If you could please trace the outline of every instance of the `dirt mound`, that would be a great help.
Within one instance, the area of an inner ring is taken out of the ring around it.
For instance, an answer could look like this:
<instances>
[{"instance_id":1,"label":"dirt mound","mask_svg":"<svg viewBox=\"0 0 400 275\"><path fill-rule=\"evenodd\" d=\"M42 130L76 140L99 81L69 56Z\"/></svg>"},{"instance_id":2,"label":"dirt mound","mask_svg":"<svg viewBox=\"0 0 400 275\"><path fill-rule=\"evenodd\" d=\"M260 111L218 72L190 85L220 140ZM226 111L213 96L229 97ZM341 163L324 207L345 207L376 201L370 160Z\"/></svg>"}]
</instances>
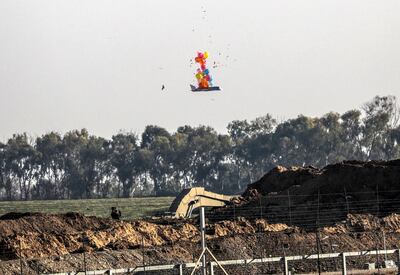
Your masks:
<instances>
[{"instance_id":1,"label":"dirt mound","mask_svg":"<svg viewBox=\"0 0 400 275\"><path fill-rule=\"evenodd\" d=\"M30 258L44 257L82 252L108 251L126 249L134 249L142 247L161 247L167 245L173 245L181 243L198 243L200 239L199 231L196 224L179 222L151 221L140 220L134 221L116 221L109 219L101 219L94 217L87 217L74 213L63 215L35 214L17 219L0 221L0 246L3 252L1 254L2 260L15 259L19 257ZM281 223L272 223L265 219L248 219L240 217L234 220L227 220L208 224L207 233L207 239L211 240L234 235L252 235L260 232L265 233L289 233L308 234L302 228ZM353 232L372 232L382 230L389 232L400 232L400 215L394 214L381 218L370 215L354 215L350 214L344 221L328 227L322 228L320 231L331 234L349 234Z\"/></svg>"},{"instance_id":2,"label":"dirt mound","mask_svg":"<svg viewBox=\"0 0 400 275\"><path fill-rule=\"evenodd\" d=\"M328 226L345 219L350 213L365 214L372 214L380 216L386 216L392 213L399 213L400 205L400 159L391 161L372 161L368 162L354 161L345 161L340 163L329 165L321 169L310 166L306 167L287 167L278 166L270 171L258 181L249 185L242 198L234 202L235 216L256 217L264 217L272 223L285 223L305 227ZM218 210L214 220L218 220L218 218L233 215L232 206L225 209Z\"/></svg>"},{"instance_id":3,"label":"dirt mound","mask_svg":"<svg viewBox=\"0 0 400 275\"><path fill-rule=\"evenodd\" d=\"M148 221L144 220L128 221L116 221L111 219L92 217L87 217L77 213L72 213L57 215L33 213L35 214L17 215L13 214L5 216L0 222L0 247L3 251L0 255L1 260L15 259L19 257L30 258L54 256L86 251L90 252L108 250L134 249L141 247L156 247L184 241L196 243L200 240L198 225L190 222L163 220ZM270 225L265 221L249 221L245 219L239 219L235 221L225 221L211 225L209 239L226 236L235 231L239 234L256 232L259 225L268 231L281 230L282 226L274 228L274 225Z\"/></svg>"},{"instance_id":4,"label":"dirt mound","mask_svg":"<svg viewBox=\"0 0 400 275\"><path fill-rule=\"evenodd\" d=\"M234 200L232 205L207 213L207 237L210 248L222 259L261 257L267 253L273 255L300 255L315 252L316 237L320 234L322 252L330 252L334 243L337 251L350 251L376 249L382 242L382 236L386 236L385 242L388 247L395 248L400 240L400 216L397 212L400 207L400 160L385 162L381 161L369 162L349 161L327 166L322 169L311 167L276 167L258 181L250 185L242 197ZM106 266L142 264L142 248L148 249L145 256L148 263L158 263L192 261L194 256L200 254L198 221L188 221L161 219L126 221L117 221L106 218L90 217L75 213L60 215L33 213L10 213L0 217L0 260L12 260L20 257L30 259L32 266L40 263L42 270L59 270L54 265L64 265L60 262L40 260L53 256L69 259L66 264L68 270L76 270L74 256L84 251L93 256L93 268L104 265L95 261L100 258L102 262L110 261ZM130 260L124 261L114 260L116 254ZM305 265L298 270L308 270Z\"/></svg>"},{"instance_id":5,"label":"dirt mound","mask_svg":"<svg viewBox=\"0 0 400 275\"><path fill-rule=\"evenodd\" d=\"M23 242L24 256L30 255L27 260L23 261L24 274L34 274L39 270L44 273L51 273L81 270L85 263L89 270L107 268L119 268L140 265L144 262L148 265L189 262L195 260L201 252L201 248L196 227L187 223L179 224L158 224L147 221L138 221L134 222L115 222L112 228L104 228L100 230L85 231L82 236L88 240L83 248L80 238L75 239L70 235L61 236L50 232L39 235L35 231L0 240L9 243L20 240ZM303 255L316 253L317 234L313 232L308 232L300 228L283 224L272 224L264 219L251 219L239 218L234 221L223 221L211 226L208 231L208 246L220 260L289 255ZM383 236L387 249L396 249L400 240L400 216L396 214L381 218L370 215L349 215L344 223L322 228L319 232L320 248L321 253L383 249ZM0 274L14 274L18 272L21 263L17 261L2 261L0 265ZM282 264L278 263L274 266L268 265L251 266L255 269L251 274L265 274L272 268L276 268L276 273L281 273ZM315 262L309 261L301 261L293 263L298 271L310 271L315 270ZM232 270L230 274L249 274L247 265L242 271L240 266L236 266L237 270ZM334 260L323 262L323 270L333 270ZM147 246L143 249L135 249L135 245L140 244L143 237ZM364 261L349 261L349 267L358 263L362 265ZM81 253L83 249L91 253L86 253L86 263ZM64 217L54 216L53 219L68 219ZM47 257L51 255L60 255L53 257ZM39 254L44 257L38 259ZM381 229L385 232L384 236Z\"/></svg>"},{"instance_id":6,"label":"dirt mound","mask_svg":"<svg viewBox=\"0 0 400 275\"><path fill-rule=\"evenodd\" d=\"M179 240L196 240L198 233L196 226L190 223L158 224L159 223L140 220L127 222L95 217L87 217L77 213L71 213L58 215L44 214L21 215L18 219L15 214L6 216L12 218L0 220L0 247L2 251L1 255L2 259L12 259L21 256L27 258L67 254L77 252L81 252L83 249L87 251L94 251L106 249L117 249L136 248L142 245L147 246L158 246Z\"/></svg>"},{"instance_id":7,"label":"dirt mound","mask_svg":"<svg viewBox=\"0 0 400 275\"><path fill-rule=\"evenodd\" d=\"M258 181L249 185L242 197L247 197L251 196L251 190L256 189L258 193L265 195L275 192L279 193L289 190L293 190L295 195L297 193L310 194L314 194L319 187L321 193L342 193L345 187L349 193L364 192L369 192L374 193L378 184L379 190L383 194L388 191L399 190L400 184L399 178L400 176L400 159L389 161L372 161L368 162L354 161L345 161L340 163L329 165L321 169L316 168L312 166L304 167L300 167L294 166L289 168L278 166L271 170ZM294 187L300 190L295 192Z\"/></svg>"}]
</instances>

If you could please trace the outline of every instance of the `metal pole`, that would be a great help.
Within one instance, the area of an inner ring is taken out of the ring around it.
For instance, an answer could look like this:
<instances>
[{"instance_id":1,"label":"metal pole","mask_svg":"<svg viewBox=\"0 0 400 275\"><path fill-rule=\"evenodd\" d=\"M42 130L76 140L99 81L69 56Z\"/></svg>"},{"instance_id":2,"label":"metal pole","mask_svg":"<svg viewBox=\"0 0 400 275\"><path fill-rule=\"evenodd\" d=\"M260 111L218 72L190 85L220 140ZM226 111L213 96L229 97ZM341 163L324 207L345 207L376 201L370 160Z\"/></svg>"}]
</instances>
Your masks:
<instances>
[{"instance_id":1,"label":"metal pole","mask_svg":"<svg viewBox=\"0 0 400 275\"><path fill-rule=\"evenodd\" d=\"M318 193L317 214L316 231L316 237L317 251L318 257L317 255L318 273L319 275L321 274L321 270L320 255L320 244L319 231L319 227L320 209L320 191L318 186Z\"/></svg>"},{"instance_id":2,"label":"metal pole","mask_svg":"<svg viewBox=\"0 0 400 275\"><path fill-rule=\"evenodd\" d=\"M289 225L292 226L292 219L291 206L291 202L289 189L287 192L288 198L289 218Z\"/></svg>"},{"instance_id":3,"label":"metal pole","mask_svg":"<svg viewBox=\"0 0 400 275\"><path fill-rule=\"evenodd\" d=\"M23 275L23 270L22 255L22 249L21 240L19 240L19 252L20 256L19 254L20 262L20 274Z\"/></svg>"},{"instance_id":4,"label":"metal pole","mask_svg":"<svg viewBox=\"0 0 400 275\"><path fill-rule=\"evenodd\" d=\"M214 263L212 262L210 262L210 275L214 275Z\"/></svg>"},{"instance_id":5,"label":"metal pole","mask_svg":"<svg viewBox=\"0 0 400 275\"><path fill-rule=\"evenodd\" d=\"M183 264L180 264L179 267L179 275L183 275Z\"/></svg>"},{"instance_id":6,"label":"metal pole","mask_svg":"<svg viewBox=\"0 0 400 275\"><path fill-rule=\"evenodd\" d=\"M379 187L377 183L376 187L376 191L377 207L377 217L379 218L380 209L380 205L378 204L380 204L379 197Z\"/></svg>"},{"instance_id":7,"label":"metal pole","mask_svg":"<svg viewBox=\"0 0 400 275\"><path fill-rule=\"evenodd\" d=\"M288 261L286 257L286 255L283 259L284 263L284 273L285 275L289 275L289 270Z\"/></svg>"},{"instance_id":8,"label":"metal pole","mask_svg":"<svg viewBox=\"0 0 400 275\"><path fill-rule=\"evenodd\" d=\"M236 212L235 203L233 203L233 222L236 223ZM234 238L235 236L235 230L232 230L232 234Z\"/></svg>"},{"instance_id":9,"label":"metal pole","mask_svg":"<svg viewBox=\"0 0 400 275\"><path fill-rule=\"evenodd\" d=\"M319 234L319 230L317 227L316 231L316 235L317 251L317 258L318 274L320 275L321 273L321 269L320 252L320 241Z\"/></svg>"},{"instance_id":10,"label":"metal pole","mask_svg":"<svg viewBox=\"0 0 400 275\"><path fill-rule=\"evenodd\" d=\"M86 250L85 246L86 240L86 236L84 236L83 239L83 253L84 269L84 273L85 275L87 274L86 259L86 254L85 250Z\"/></svg>"},{"instance_id":11,"label":"metal pole","mask_svg":"<svg viewBox=\"0 0 400 275\"><path fill-rule=\"evenodd\" d=\"M333 248L338 246L336 244L332 244L332 239L330 239L330 242L331 250L334 254L335 252L335 248ZM335 271L339 270L338 269L337 264L337 259L335 256L334 261Z\"/></svg>"},{"instance_id":12,"label":"metal pole","mask_svg":"<svg viewBox=\"0 0 400 275\"><path fill-rule=\"evenodd\" d=\"M347 271L346 260L346 256L343 252L342 255L342 275L347 275Z\"/></svg>"},{"instance_id":13,"label":"metal pole","mask_svg":"<svg viewBox=\"0 0 400 275\"><path fill-rule=\"evenodd\" d=\"M205 234L205 211L204 207L201 207L200 210L200 222L201 240L201 244L202 250L203 252L206 247ZM203 275L207 275L206 261L206 257L205 252L202 257L202 273Z\"/></svg>"},{"instance_id":14,"label":"metal pole","mask_svg":"<svg viewBox=\"0 0 400 275\"><path fill-rule=\"evenodd\" d=\"M346 204L347 214L349 214L350 213L349 206L348 198L345 186L344 187L344 192Z\"/></svg>"},{"instance_id":15,"label":"metal pole","mask_svg":"<svg viewBox=\"0 0 400 275\"><path fill-rule=\"evenodd\" d=\"M382 229L383 239L383 244L385 253L384 256L385 261L387 261L387 254L386 241L384 229Z\"/></svg>"},{"instance_id":16,"label":"metal pole","mask_svg":"<svg viewBox=\"0 0 400 275\"><path fill-rule=\"evenodd\" d=\"M142 235L142 258L143 270L146 275L145 257L144 242L144 235Z\"/></svg>"},{"instance_id":17,"label":"metal pole","mask_svg":"<svg viewBox=\"0 0 400 275\"><path fill-rule=\"evenodd\" d=\"M380 274L380 262L379 264L380 259L378 251L379 240L379 233L377 233L378 236L377 236L376 255L376 263L378 270L378 274ZM380 208L379 203L380 205L379 198L379 186L377 183L376 188L376 196L377 210L376 217L379 219Z\"/></svg>"}]
</instances>

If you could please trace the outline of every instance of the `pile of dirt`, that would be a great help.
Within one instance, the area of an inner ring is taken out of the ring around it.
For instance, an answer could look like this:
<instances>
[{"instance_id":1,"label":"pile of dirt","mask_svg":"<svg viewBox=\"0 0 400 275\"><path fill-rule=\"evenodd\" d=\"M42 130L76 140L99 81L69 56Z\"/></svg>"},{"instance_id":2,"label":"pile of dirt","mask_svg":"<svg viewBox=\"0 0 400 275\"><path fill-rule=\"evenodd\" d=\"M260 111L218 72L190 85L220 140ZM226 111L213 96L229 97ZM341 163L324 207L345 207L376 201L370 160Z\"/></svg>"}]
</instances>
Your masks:
<instances>
[{"instance_id":1,"label":"pile of dirt","mask_svg":"<svg viewBox=\"0 0 400 275\"><path fill-rule=\"evenodd\" d=\"M92 229L81 232L73 230L73 223L65 235L45 230L46 225L33 224L30 230L13 231L16 235L2 236L0 240L3 244L10 244L17 240L23 240L24 258L22 265L26 274L38 272L51 273L83 270L84 264L88 270L111 268L133 267L139 265L174 264L194 261L200 255L201 249L198 232L194 225L184 223L171 225L147 221L121 222L104 219L99 221L93 217L81 217L89 223L102 224L103 228ZM218 259L224 260L289 255L303 255L317 253L318 237L320 242L320 253L382 249L384 242L387 249L396 249L400 240L400 215L395 214L381 218L370 215L349 215L343 223L319 229L319 233L306 231L299 227L282 224L270 224L266 219L251 219L239 218L234 221L224 221L211 226L208 231L207 242L209 247ZM249 274L248 268L252 269L252 274L265 274L272 270L276 273L282 273L282 264L249 266L241 271L240 266L232 267L231 274ZM11 260L0 262L0 274L16 274L21 267L21 262ZM316 261L300 261L292 263L297 271L308 272L316 269ZM334 260L325 260L322 264L322 270L333 270L335 264ZM55 221L69 220L64 215L46 215L47 219ZM347 263L349 268L360 267L367 259ZM146 242L146 247L134 247L140 244L142 237ZM83 246L80 238L83 234L88 241ZM25 224L27 216L19 219L21 223ZM74 237L73 231L78 234L78 239ZM81 227L82 223L77 222L77 228ZM85 252L85 258L80 252ZM3 220L0 225L4 228ZM106 227L107 221L111 225ZM15 256L19 255L17 249Z\"/></svg>"},{"instance_id":2,"label":"pile of dirt","mask_svg":"<svg viewBox=\"0 0 400 275\"><path fill-rule=\"evenodd\" d=\"M306 167L287 167L278 166L270 171L258 181L250 184L242 197L234 202L234 206L218 210L212 218L216 220L233 215L234 210L236 216L254 217L263 216L273 223L277 222L312 228L318 226L328 226L345 219L348 213L373 214L379 216L384 216L394 213L398 213L400 208L400 159L389 161L372 161L368 162L354 161L345 161L340 163L329 165L321 169L310 166Z\"/></svg>"},{"instance_id":3,"label":"pile of dirt","mask_svg":"<svg viewBox=\"0 0 400 275\"><path fill-rule=\"evenodd\" d=\"M289 168L278 166L271 170L258 181L249 185L243 196L244 198L251 196L251 190L254 189L261 195L267 195L271 193L281 193L289 190L293 192L293 195L300 194L315 195L319 189L322 194L343 193L345 188L347 193L358 193L362 192L375 194L378 185L378 191L383 198L388 197L395 197L399 195L400 185L400 159L388 161L371 161L367 162L357 161L345 161L338 163L329 165L321 169L316 168L312 166L304 167L300 167L294 166Z\"/></svg>"},{"instance_id":4,"label":"pile of dirt","mask_svg":"<svg viewBox=\"0 0 400 275\"><path fill-rule=\"evenodd\" d=\"M28 258L44 257L70 254L84 251L88 252L108 250L134 249L144 247L155 247L173 244L179 242L185 241L196 243L200 242L200 236L197 223L168 220L154 220L116 221L108 218L88 217L77 213L59 214L43 214L35 213L33 214L16 215L0 217L0 260L15 259L19 257ZM227 236L233 233L240 234L252 234L261 229L266 232L286 230L288 226L281 224L272 225L265 220L247 220L243 217L233 221L223 221L208 225L208 239Z\"/></svg>"},{"instance_id":5,"label":"pile of dirt","mask_svg":"<svg viewBox=\"0 0 400 275\"><path fill-rule=\"evenodd\" d=\"M231 205L223 208L215 209L207 213L207 235L208 245L220 260L273 256L313 254L317 252L316 244L320 242L319 248L321 253L337 251L353 251L381 249L384 242L388 249L397 247L400 240L400 191L400 160L386 162L382 161L367 162L348 161L328 166L322 169L311 167L276 167L258 181L250 185L241 198L236 198ZM143 264L158 264L192 262L200 253L200 236L197 220L172 220L161 218L127 221L118 221L106 218L90 217L75 213L60 214L24 213L8 213L0 218L0 274L11 274L23 266L28 272L61 272L82 270L82 251L86 255L84 264L88 264L88 269L131 267ZM315 264L302 261L296 264L296 271L311 271ZM267 273L265 265L256 267L253 274ZM333 261L323 263L323 270L332 270ZM273 267L277 274L282 271L279 264ZM235 269L234 274L249 274ZM23 263L14 260L19 258L24 258ZM361 261L348 263L357 266Z\"/></svg>"},{"instance_id":6,"label":"pile of dirt","mask_svg":"<svg viewBox=\"0 0 400 275\"><path fill-rule=\"evenodd\" d=\"M192 243L199 243L200 237L198 226L189 222L157 220L153 221L140 220L132 221L117 221L105 218L88 217L75 213L71 213L63 215L39 214L25 215L17 219L8 220L4 219L0 220L0 260L15 259L19 257L32 258L56 256L82 252L109 251L114 250L159 247L178 244L183 242ZM266 219L248 219L241 217L232 220L226 220L207 224L207 239L211 240L234 235L253 235L259 233L291 233L308 234L303 228L280 223L271 223ZM372 232L382 230L389 232L400 232L400 215L394 214L381 218L371 215L355 215L349 214L345 220L334 225L322 228L321 232L333 234L347 234L359 232Z\"/></svg>"},{"instance_id":7,"label":"pile of dirt","mask_svg":"<svg viewBox=\"0 0 400 275\"><path fill-rule=\"evenodd\" d=\"M198 230L196 226L190 223L178 223L164 224L142 220L130 221L116 221L111 219L94 217L89 217L76 213L61 214L57 215L33 213L20 215L6 215L0 218L0 260L11 259L16 258L20 256L26 258L42 257L56 255L62 255L76 252L87 251L96 251L104 249L117 249L136 248L142 246L159 246L180 240L194 240L198 234Z\"/></svg>"},{"instance_id":8,"label":"pile of dirt","mask_svg":"<svg viewBox=\"0 0 400 275\"><path fill-rule=\"evenodd\" d=\"M261 195L266 195L272 193L282 193L288 190L293 191L293 196L300 193L312 195L316 193L319 187L321 193L343 193L345 188L347 193L359 193L361 192L372 193L376 192L376 187L379 186L379 191L384 198L386 196L385 192L394 191L399 191L400 184L400 159L389 161L371 161L367 162L355 161L345 161L327 166L321 169L316 168L312 166L304 167L300 167L294 166L289 168L278 166L271 170L258 181L249 185L243 196L244 198L251 196L251 190L254 189ZM394 195L400 195L398 192Z\"/></svg>"}]
</instances>

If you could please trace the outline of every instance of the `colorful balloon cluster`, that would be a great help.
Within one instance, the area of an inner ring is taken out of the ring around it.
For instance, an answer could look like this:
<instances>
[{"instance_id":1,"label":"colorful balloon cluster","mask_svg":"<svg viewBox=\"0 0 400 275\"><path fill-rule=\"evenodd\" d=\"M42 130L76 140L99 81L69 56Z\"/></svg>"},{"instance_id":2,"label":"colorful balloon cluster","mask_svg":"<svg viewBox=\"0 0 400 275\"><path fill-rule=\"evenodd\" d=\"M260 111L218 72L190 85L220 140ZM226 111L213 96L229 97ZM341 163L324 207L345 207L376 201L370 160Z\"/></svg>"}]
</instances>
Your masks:
<instances>
[{"instance_id":1,"label":"colorful balloon cluster","mask_svg":"<svg viewBox=\"0 0 400 275\"><path fill-rule=\"evenodd\" d=\"M207 51L203 52L205 53L198 52L197 56L195 59L196 63L199 63L200 67L201 68L197 69L196 77L198 81L198 87L202 89L205 89L213 86L212 81L212 79L209 73L209 71L206 67L206 59L207 59L209 55Z\"/></svg>"}]
</instances>

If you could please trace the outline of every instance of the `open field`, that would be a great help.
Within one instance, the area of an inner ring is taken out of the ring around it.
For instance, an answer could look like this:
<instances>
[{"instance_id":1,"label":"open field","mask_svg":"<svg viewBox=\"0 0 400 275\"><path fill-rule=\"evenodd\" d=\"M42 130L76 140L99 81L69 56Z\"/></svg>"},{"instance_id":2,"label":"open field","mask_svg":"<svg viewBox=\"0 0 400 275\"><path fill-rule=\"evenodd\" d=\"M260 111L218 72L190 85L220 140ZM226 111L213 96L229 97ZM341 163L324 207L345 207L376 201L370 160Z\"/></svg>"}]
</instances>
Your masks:
<instances>
[{"instance_id":1,"label":"open field","mask_svg":"<svg viewBox=\"0 0 400 275\"><path fill-rule=\"evenodd\" d=\"M75 200L58 200L36 201L0 201L0 215L11 212L31 212L54 213L78 212L88 216L109 217L111 207L116 206L121 210L123 219L133 219L154 214L154 213L166 211L174 198L172 197L146 197L142 198L130 198L108 199L97 199Z\"/></svg>"}]
</instances>

